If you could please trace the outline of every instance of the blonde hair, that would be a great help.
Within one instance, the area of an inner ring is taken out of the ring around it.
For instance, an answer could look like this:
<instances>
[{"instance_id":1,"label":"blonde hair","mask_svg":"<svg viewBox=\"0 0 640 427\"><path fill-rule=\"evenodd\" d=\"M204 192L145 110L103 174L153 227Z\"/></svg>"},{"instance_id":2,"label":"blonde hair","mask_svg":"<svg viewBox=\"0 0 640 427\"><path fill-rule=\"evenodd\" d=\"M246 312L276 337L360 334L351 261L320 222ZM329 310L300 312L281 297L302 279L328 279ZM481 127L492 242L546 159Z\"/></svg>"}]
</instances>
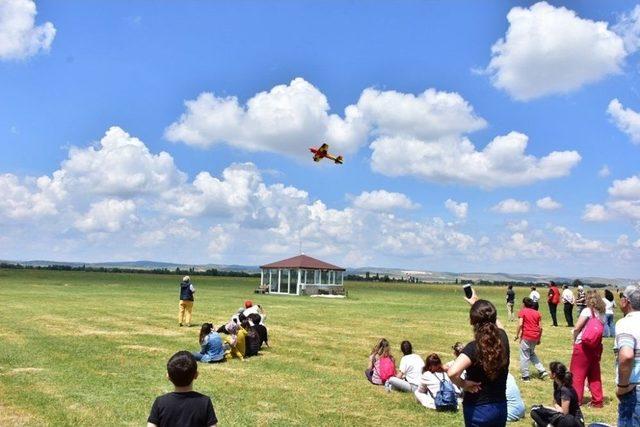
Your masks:
<instances>
[{"instance_id":1,"label":"blonde hair","mask_svg":"<svg viewBox=\"0 0 640 427\"><path fill-rule=\"evenodd\" d=\"M390 345L388 341L384 338L382 338L379 343L375 346L373 348L371 353L372 355L376 355L382 357L392 357L390 353Z\"/></svg>"},{"instance_id":2,"label":"blonde hair","mask_svg":"<svg viewBox=\"0 0 640 427\"><path fill-rule=\"evenodd\" d=\"M604 314L606 309L605 303L597 290L589 290L586 294L586 301L587 307L596 310L600 314Z\"/></svg>"}]
</instances>

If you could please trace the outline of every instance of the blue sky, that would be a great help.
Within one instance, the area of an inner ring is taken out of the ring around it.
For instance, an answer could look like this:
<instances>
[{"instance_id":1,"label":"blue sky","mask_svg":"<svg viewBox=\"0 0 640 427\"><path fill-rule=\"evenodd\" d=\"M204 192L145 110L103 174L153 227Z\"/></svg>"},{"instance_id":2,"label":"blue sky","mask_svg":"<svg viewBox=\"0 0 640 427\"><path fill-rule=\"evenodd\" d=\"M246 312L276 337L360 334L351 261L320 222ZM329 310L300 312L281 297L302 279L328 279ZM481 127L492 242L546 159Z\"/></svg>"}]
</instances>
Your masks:
<instances>
[{"instance_id":1,"label":"blue sky","mask_svg":"<svg viewBox=\"0 0 640 427\"><path fill-rule=\"evenodd\" d=\"M638 60L640 8L633 2L342 2L149 2L69 2L10 0L0 28L0 258L100 261L146 259L188 262L262 263L296 254L301 240L304 252L348 267L367 265L453 271L495 271L639 277L640 219ZM312 163L306 149L325 140L346 159L343 166ZM484 149L494 140L495 150Z\"/></svg>"}]
</instances>

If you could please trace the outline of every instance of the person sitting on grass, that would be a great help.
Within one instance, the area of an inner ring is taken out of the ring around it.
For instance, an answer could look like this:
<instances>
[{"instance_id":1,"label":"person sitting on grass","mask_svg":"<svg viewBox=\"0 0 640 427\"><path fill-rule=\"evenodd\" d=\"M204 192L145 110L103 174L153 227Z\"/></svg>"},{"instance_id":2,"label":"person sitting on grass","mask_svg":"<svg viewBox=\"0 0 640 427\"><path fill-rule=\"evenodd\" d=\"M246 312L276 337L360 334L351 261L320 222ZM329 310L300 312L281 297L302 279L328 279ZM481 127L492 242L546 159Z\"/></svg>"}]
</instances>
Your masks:
<instances>
[{"instance_id":1,"label":"person sitting on grass","mask_svg":"<svg viewBox=\"0 0 640 427\"><path fill-rule=\"evenodd\" d=\"M243 315L248 318L251 314L257 314L261 316L261 319L263 323L266 319L266 312L262 307L260 304L254 305L252 301L248 300L246 300L244 305L245 309L242 312Z\"/></svg>"},{"instance_id":2,"label":"person sitting on grass","mask_svg":"<svg viewBox=\"0 0 640 427\"><path fill-rule=\"evenodd\" d=\"M244 355L240 351L237 346L238 337L237 335L239 327L235 322L229 322L226 326L228 333L223 339L225 351L225 358L230 359L235 357L244 360Z\"/></svg>"},{"instance_id":3,"label":"person sitting on grass","mask_svg":"<svg viewBox=\"0 0 640 427\"><path fill-rule=\"evenodd\" d=\"M224 356L225 356L222 339L218 333L214 331L214 326L210 323L204 323L201 328L199 338L199 342L201 346L201 351L192 353L194 358L198 361L205 363L210 363L221 362L225 360Z\"/></svg>"},{"instance_id":4,"label":"person sitting on grass","mask_svg":"<svg viewBox=\"0 0 640 427\"><path fill-rule=\"evenodd\" d=\"M395 366L395 361L392 355L391 355L389 342L383 337L372 350L369 357L369 363L368 367L365 371L366 378L374 385L383 385L390 377L394 375L396 371Z\"/></svg>"},{"instance_id":5,"label":"person sitting on grass","mask_svg":"<svg viewBox=\"0 0 640 427\"><path fill-rule=\"evenodd\" d=\"M260 346L265 345L269 348L268 337L268 332L266 326L262 324L262 320L260 315L256 313L249 314L249 319L253 325L260 338Z\"/></svg>"},{"instance_id":6,"label":"person sitting on grass","mask_svg":"<svg viewBox=\"0 0 640 427\"><path fill-rule=\"evenodd\" d=\"M259 335L254 326L251 325L249 320L245 320L242 324L242 328L246 331L245 343L245 357L249 357L258 355L261 343Z\"/></svg>"},{"instance_id":7,"label":"person sitting on grass","mask_svg":"<svg viewBox=\"0 0 640 427\"><path fill-rule=\"evenodd\" d=\"M506 393L507 401L507 422L513 422L518 421L524 418L526 409L514 376L509 372L507 379Z\"/></svg>"},{"instance_id":8,"label":"person sitting on grass","mask_svg":"<svg viewBox=\"0 0 640 427\"><path fill-rule=\"evenodd\" d=\"M405 340L401 344L401 350L404 356L401 359L398 373L394 376L390 377L385 384L385 388L389 391L396 390L406 392L412 392L418 389L422 373L424 366L424 362L420 356L412 352L412 346L410 342Z\"/></svg>"},{"instance_id":9,"label":"person sitting on grass","mask_svg":"<svg viewBox=\"0 0 640 427\"><path fill-rule=\"evenodd\" d=\"M554 380L553 385L553 390L554 408L545 407L540 405L532 407L530 414L536 426L545 427L549 425L567 427L584 427L584 420L580 408L578 396L573 386L573 376L561 362L552 362L550 365L551 378Z\"/></svg>"},{"instance_id":10,"label":"person sitting on grass","mask_svg":"<svg viewBox=\"0 0 640 427\"><path fill-rule=\"evenodd\" d=\"M205 427L215 427L218 421L210 398L193 390L193 382L198 376L197 361L189 351L179 351L170 358L167 364L167 376L174 385L174 391L163 395L156 398L152 406L147 422L147 427L180 426Z\"/></svg>"},{"instance_id":11,"label":"person sitting on grass","mask_svg":"<svg viewBox=\"0 0 640 427\"><path fill-rule=\"evenodd\" d=\"M449 383L451 388L455 393L455 388L444 369L443 365L440 358L437 354L433 353L426 358L419 387L414 393L418 402L428 409L436 409L436 395L441 389L444 382ZM456 406L458 397L456 393L455 400Z\"/></svg>"},{"instance_id":12,"label":"person sitting on grass","mask_svg":"<svg viewBox=\"0 0 640 427\"><path fill-rule=\"evenodd\" d=\"M454 357L457 359L458 357L462 352L464 348L464 344L461 342L457 342L450 348L452 348ZM447 370L452 366L455 361L455 358L454 360L447 362L444 366L445 371L449 371Z\"/></svg>"}]
</instances>

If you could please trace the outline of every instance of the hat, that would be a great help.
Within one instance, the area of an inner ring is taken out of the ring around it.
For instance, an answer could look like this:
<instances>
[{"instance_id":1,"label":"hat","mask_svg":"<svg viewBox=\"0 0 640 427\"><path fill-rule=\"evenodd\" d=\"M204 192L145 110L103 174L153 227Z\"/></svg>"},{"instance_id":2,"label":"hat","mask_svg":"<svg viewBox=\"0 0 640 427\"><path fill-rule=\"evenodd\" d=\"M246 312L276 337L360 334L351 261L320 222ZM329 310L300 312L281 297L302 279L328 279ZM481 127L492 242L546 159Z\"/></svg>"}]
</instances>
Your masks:
<instances>
[{"instance_id":1,"label":"hat","mask_svg":"<svg viewBox=\"0 0 640 427\"><path fill-rule=\"evenodd\" d=\"M184 276L182 280L184 281L182 282L190 282L190 277L188 276Z\"/></svg>"},{"instance_id":2,"label":"hat","mask_svg":"<svg viewBox=\"0 0 640 427\"><path fill-rule=\"evenodd\" d=\"M579 285L578 288L579 290L583 290L585 288L581 285Z\"/></svg>"},{"instance_id":3,"label":"hat","mask_svg":"<svg viewBox=\"0 0 640 427\"><path fill-rule=\"evenodd\" d=\"M621 294L621 296L623 296L628 299L631 299L632 295L637 292L640 291L640 285L628 285Z\"/></svg>"},{"instance_id":4,"label":"hat","mask_svg":"<svg viewBox=\"0 0 640 427\"><path fill-rule=\"evenodd\" d=\"M244 303L245 308L247 309L253 306L253 305L252 301L248 300L247 299Z\"/></svg>"}]
</instances>

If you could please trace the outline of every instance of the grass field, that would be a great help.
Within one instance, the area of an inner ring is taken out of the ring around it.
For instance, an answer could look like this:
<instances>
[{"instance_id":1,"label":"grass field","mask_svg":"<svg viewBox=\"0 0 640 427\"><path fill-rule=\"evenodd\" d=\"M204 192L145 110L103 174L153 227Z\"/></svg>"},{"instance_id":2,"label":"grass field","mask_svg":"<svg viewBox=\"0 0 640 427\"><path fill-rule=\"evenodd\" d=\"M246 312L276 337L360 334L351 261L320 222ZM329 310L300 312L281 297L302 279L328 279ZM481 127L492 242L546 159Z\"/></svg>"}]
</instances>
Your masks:
<instances>
[{"instance_id":1,"label":"grass field","mask_svg":"<svg viewBox=\"0 0 640 427\"><path fill-rule=\"evenodd\" d=\"M445 414L427 410L415 403L411 394L387 393L382 388L369 385L363 375L370 347L381 337L388 337L399 360L401 339L411 340L418 355L439 352L445 361L451 360L450 347L456 341L470 341L472 334L461 289L453 286L356 283L348 283L349 299L331 300L300 297L253 295L256 279L195 277L197 291L193 323L212 321L215 325L227 320L246 298L259 302L267 309L271 348L244 363L235 360L223 365L199 365L200 377L195 383L195 389L212 397L221 425L401 425L462 426L462 414ZM0 270L0 425L144 425L154 398L172 389L165 377L165 362L177 350L198 350L198 328L177 328L178 277L170 276ZM602 364L606 400L604 410L584 409L588 421L615 421L612 340L606 340ZM539 353L545 365L554 360L569 362L571 348L570 329L546 327ZM527 384L519 383L526 405L550 402L552 382L535 380ZM480 288L480 296L494 301L504 321L503 288ZM518 378L518 350L514 342L511 354L511 372ZM510 337L514 336L515 324L505 322ZM548 326L550 317L543 306L543 321ZM517 289L517 299L529 292ZM530 425L529 419L516 425Z\"/></svg>"}]
</instances>

